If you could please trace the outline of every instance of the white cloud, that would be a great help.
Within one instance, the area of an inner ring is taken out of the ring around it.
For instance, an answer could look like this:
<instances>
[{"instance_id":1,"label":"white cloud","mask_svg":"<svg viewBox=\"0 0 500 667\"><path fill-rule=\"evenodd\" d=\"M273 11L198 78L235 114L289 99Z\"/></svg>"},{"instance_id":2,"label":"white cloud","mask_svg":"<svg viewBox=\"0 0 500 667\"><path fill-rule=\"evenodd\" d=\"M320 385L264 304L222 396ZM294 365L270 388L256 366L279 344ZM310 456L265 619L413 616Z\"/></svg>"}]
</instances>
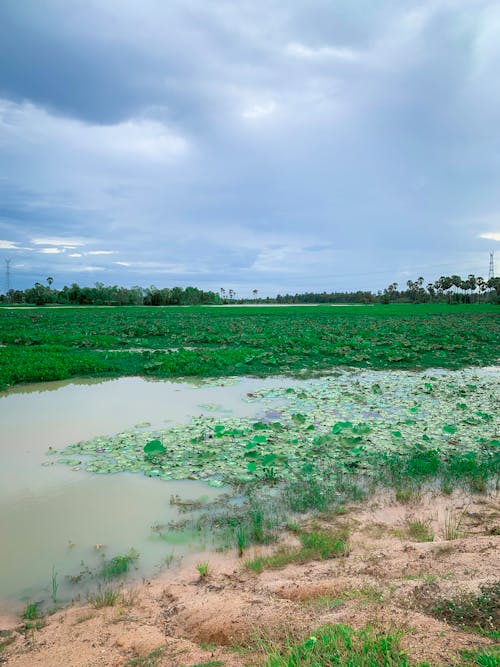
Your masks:
<instances>
[{"instance_id":1,"label":"white cloud","mask_svg":"<svg viewBox=\"0 0 500 667\"><path fill-rule=\"evenodd\" d=\"M479 236L481 238L497 241L500 241L500 233L496 232L493 232L489 233L484 233Z\"/></svg>"},{"instance_id":2,"label":"white cloud","mask_svg":"<svg viewBox=\"0 0 500 667\"><path fill-rule=\"evenodd\" d=\"M44 254L59 254L65 251L64 250L56 247L48 247L46 248L42 248L37 251L38 252Z\"/></svg>"},{"instance_id":3,"label":"white cloud","mask_svg":"<svg viewBox=\"0 0 500 667\"><path fill-rule=\"evenodd\" d=\"M82 257L82 253L72 253L67 256L71 257L76 258Z\"/></svg>"},{"instance_id":4,"label":"white cloud","mask_svg":"<svg viewBox=\"0 0 500 667\"><path fill-rule=\"evenodd\" d=\"M21 249L18 244L18 243L6 240L0 240L0 249L16 250L20 250Z\"/></svg>"},{"instance_id":5,"label":"white cloud","mask_svg":"<svg viewBox=\"0 0 500 667\"><path fill-rule=\"evenodd\" d=\"M123 261L116 261L115 264L120 266L129 267L131 266L131 263Z\"/></svg>"},{"instance_id":6,"label":"white cloud","mask_svg":"<svg viewBox=\"0 0 500 667\"><path fill-rule=\"evenodd\" d=\"M244 110L242 114L243 118L250 119L256 119L268 116L274 113L277 107L276 103L273 101L261 104L255 104Z\"/></svg>"},{"instance_id":7,"label":"white cloud","mask_svg":"<svg viewBox=\"0 0 500 667\"><path fill-rule=\"evenodd\" d=\"M90 255L107 255L116 254L117 251L101 250L98 250L94 251L89 251L85 254Z\"/></svg>"},{"instance_id":8,"label":"white cloud","mask_svg":"<svg viewBox=\"0 0 500 667\"><path fill-rule=\"evenodd\" d=\"M355 61L360 59L362 54L358 51L349 48L325 46L313 48L299 42L289 42L286 47L286 52L293 56L298 58L311 60L318 59L334 59L348 61Z\"/></svg>"},{"instance_id":9,"label":"white cloud","mask_svg":"<svg viewBox=\"0 0 500 667\"><path fill-rule=\"evenodd\" d=\"M37 237L30 240L35 245L51 246L55 246L67 248L73 248L86 245L86 241L80 238L56 237Z\"/></svg>"}]
</instances>

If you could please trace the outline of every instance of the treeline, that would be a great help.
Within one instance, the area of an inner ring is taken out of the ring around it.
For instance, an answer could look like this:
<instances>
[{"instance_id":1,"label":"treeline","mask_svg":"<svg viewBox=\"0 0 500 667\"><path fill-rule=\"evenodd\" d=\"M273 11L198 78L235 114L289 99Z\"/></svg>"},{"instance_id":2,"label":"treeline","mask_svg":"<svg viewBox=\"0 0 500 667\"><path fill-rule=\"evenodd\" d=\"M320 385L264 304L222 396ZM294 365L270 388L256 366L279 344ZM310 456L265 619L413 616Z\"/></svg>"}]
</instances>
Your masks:
<instances>
[{"instance_id":1,"label":"treeline","mask_svg":"<svg viewBox=\"0 0 500 667\"><path fill-rule=\"evenodd\" d=\"M60 290L52 288L53 278L47 278L47 286L37 282L34 287L24 290L10 290L7 295L0 295L0 302L41 305L51 304L70 305L151 305L155 306L168 305L191 305L212 304L221 302L219 295L211 291L206 291L193 287L177 287L160 289L155 287L144 288L137 286L129 288L114 286L107 286L101 283L96 283L94 287L82 287L75 283L70 286L65 286Z\"/></svg>"},{"instance_id":2,"label":"treeline","mask_svg":"<svg viewBox=\"0 0 500 667\"><path fill-rule=\"evenodd\" d=\"M441 277L432 283L425 284L423 277L407 281L405 287L400 289L397 282L392 283L382 291L375 293L368 291L320 293L310 293L278 295L276 299L276 303L356 303L371 304L380 303L384 304L393 303L427 303L432 302L465 303L487 302L498 303L500 294L500 278L492 278L487 281L471 274L465 280L457 275Z\"/></svg>"},{"instance_id":3,"label":"treeline","mask_svg":"<svg viewBox=\"0 0 500 667\"><path fill-rule=\"evenodd\" d=\"M464 280L459 275L443 276L433 282L425 283L424 278L420 277L415 280L408 280L404 288L399 288L398 283L392 283L382 291L375 293L369 291L320 293L310 293L278 295L276 299L276 303L361 303L365 304L413 303L443 302L450 303L476 303L481 302L500 303L500 278L491 278L487 281L471 274Z\"/></svg>"},{"instance_id":4,"label":"treeline","mask_svg":"<svg viewBox=\"0 0 500 667\"><path fill-rule=\"evenodd\" d=\"M9 303L43 305L49 304L72 305L149 305L153 306L174 305L183 305L265 303L292 304L305 303L349 303L370 304L447 302L448 303L500 303L500 278L491 278L487 281L482 278L471 275L464 279L457 275L443 276L431 283L426 284L423 277L407 281L403 288L399 288L398 283L392 283L382 291L375 293L368 291L342 292L313 292L279 295L275 298L257 298L259 290L253 289L253 299L239 298L234 290L205 291L194 287L158 288L154 286L147 288L136 286L128 288L97 283L92 287L82 287L75 283L60 290L52 289L53 277L46 278L46 285L36 282L34 287L24 290L10 290L7 295L0 295L0 303Z\"/></svg>"}]
</instances>

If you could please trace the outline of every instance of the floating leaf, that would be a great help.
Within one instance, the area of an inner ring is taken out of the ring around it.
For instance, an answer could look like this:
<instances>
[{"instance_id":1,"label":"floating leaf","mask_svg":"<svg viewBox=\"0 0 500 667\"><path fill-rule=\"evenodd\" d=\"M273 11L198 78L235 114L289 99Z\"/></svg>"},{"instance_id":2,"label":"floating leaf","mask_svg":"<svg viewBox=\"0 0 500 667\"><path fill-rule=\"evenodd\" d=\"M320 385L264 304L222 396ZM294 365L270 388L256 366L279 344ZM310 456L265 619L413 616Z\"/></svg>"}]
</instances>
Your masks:
<instances>
[{"instance_id":1,"label":"floating leaf","mask_svg":"<svg viewBox=\"0 0 500 667\"><path fill-rule=\"evenodd\" d=\"M166 452L166 449L160 440L151 440L144 446L143 450L145 454L162 454Z\"/></svg>"}]
</instances>

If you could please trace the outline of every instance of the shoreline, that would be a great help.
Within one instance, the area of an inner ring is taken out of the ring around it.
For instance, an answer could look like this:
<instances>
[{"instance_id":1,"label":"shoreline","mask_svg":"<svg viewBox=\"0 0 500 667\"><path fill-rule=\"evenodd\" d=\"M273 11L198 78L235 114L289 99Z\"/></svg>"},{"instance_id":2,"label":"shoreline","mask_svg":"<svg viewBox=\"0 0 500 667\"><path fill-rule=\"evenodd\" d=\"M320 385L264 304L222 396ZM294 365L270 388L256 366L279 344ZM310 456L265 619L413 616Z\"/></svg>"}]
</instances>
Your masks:
<instances>
[{"instance_id":1,"label":"shoreline","mask_svg":"<svg viewBox=\"0 0 500 667\"><path fill-rule=\"evenodd\" d=\"M287 636L303 638L325 623L344 623L358 629L367 625L402 630L401 644L411 660L428 660L432 666L460 664L460 651L491 648L491 639L464 630L428 612L436 601L475 591L497 578L500 567L499 505L497 492L473 496L457 490L449 496L430 492L418 493L405 503L396 501L392 491L378 493L369 500L350 505L346 513L311 515L302 522L302 530L349 528L349 555L329 559L294 562L276 569L264 567L259 574L246 567L244 562L297 549L297 533L284 531L275 545L248 547L240 559L234 550L223 553L212 552L185 557L179 569L171 570L139 585L124 583L124 595L112 605L98 609L90 603L72 605L45 618L43 627L23 631L18 618L12 642L0 654L12 667L56 667L60 665L116 667L129 665L153 655L157 667L219 661L226 667L266 664L262 644L270 640L279 644ZM444 540L446 520L451 515L463 517L462 534L453 540ZM419 542L407 532L409 524L419 521L429 526L433 540ZM196 570L201 561L209 563L206 577Z\"/></svg>"}]
</instances>

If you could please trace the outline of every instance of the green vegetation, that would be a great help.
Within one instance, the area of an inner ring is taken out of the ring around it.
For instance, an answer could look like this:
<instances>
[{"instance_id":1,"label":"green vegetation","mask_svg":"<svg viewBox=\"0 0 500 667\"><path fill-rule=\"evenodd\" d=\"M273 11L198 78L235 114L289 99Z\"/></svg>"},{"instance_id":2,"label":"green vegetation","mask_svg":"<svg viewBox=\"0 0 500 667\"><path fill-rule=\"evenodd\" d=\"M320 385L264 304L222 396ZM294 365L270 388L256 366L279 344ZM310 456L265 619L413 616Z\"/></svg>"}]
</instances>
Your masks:
<instances>
[{"instance_id":1,"label":"green vegetation","mask_svg":"<svg viewBox=\"0 0 500 667\"><path fill-rule=\"evenodd\" d=\"M454 625L498 639L500 635L500 580L492 583L483 584L478 593L462 592L449 599L433 600L428 600L423 603L426 611L436 617Z\"/></svg>"},{"instance_id":2,"label":"green vegetation","mask_svg":"<svg viewBox=\"0 0 500 667\"><path fill-rule=\"evenodd\" d=\"M244 400L273 412L280 419L265 421L205 416L194 418L191 423L153 431L141 428L70 445L61 451L50 450L51 460L97 473L138 472L162 479L207 479L211 485L220 486L224 483L273 485L288 482L283 490L291 511L324 510L333 505L345 485L359 484L349 490L349 498L361 500L374 482L414 492L424 483L434 479L444 479L449 488L462 484L474 490L497 476L500 470L500 453L495 403L496 381L494 374L464 370L451 375L337 371L331 378L303 381L300 386L256 391ZM261 541L262 518L255 514L247 530L255 532L255 541Z\"/></svg>"},{"instance_id":3,"label":"green vegetation","mask_svg":"<svg viewBox=\"0 0 500 667\"><path fill-rule=\"evenodd\" d=\"M348 555L349 549L348 541L349 535L345 527L333 532L318 530L304 533L300 535L301 547L297 548L282 548L272 555L245 561L246 568L257 573L265 569L277 569L293 563L303 563L313 560L324 560Z\"/></svg>"},{"instance_id":4,"label":"green vegetation","mask_svg":"<svg viewBox=\"0 0 500 667\"><path fill-rule=\"evenodd\" d=\"M51 598L53 603L56 604L57 602L57 594L59 586L59 585L57 581L58 572L55 570L55 566L52 567L51 580Z\"/></svg>"},{"instance_id":5,"label":"green vegetation","mask_svg":"<svg viewBox=\"0 0 500 667\"><path fill-rule=\"evenodd\" d=\"M416 519L408 522L407 529L407 534L410 539L419 542L430 542L434 540L434 534L431 528L429 520L424 520Z\"/></svg>"},{"instance_id":6,"label":"green vegetation","mask_svg":"<svg viewBox=\"0 0 500 667\"><path fill-rule=\"evenodd\" d=\"M25 608L21 614L21 618L24 620L31 621L40 618L42 614L40 610L40 603L36 602L28 602Z\"/></svg>"},{"instance_id":7,"label":"green vegetation","mask_svg":"<svg viewBox=\"0 0 500 667\"><path fill-rule=\"evenodd\" d=\"M14 631L8 630L0 630L0 654L11 644L15 641L16 637ZM3 660L0 656L0 662Z\"/></svg>"},{"instance_id":8,"label":"green vegetation","mask_svg":"<svg viewBox=\"0 0 500 667\"><path fill-rule=\"evenodd\" d=\"M269 650L266 667L320 667L330 665L341 667L372 667L384 665L388 667L409 667L416 664L411 663L399 645L400 635L393 633L387 635L370 628L355 632L351 627L342 625L327 625L317 629L306 639L299 642L290 642L286 649L276 648ZM420 663L420 667L425 667L426 663Z\"/></svg>"},{"instance_id":9,"label":"green vegetation","mask_svg":"<svg viewBox=\"0 0 500 667\"><path fill-rule=\"evenodd\" d=\"M91 604L97 609L116 605L122 598L122 591L118 588L109 586L103 587L100 586L96 592L89 594L88 599Z\"/></svg>"},{"instance_id":10,"label":"green vegetation","mask_svg":"<svg viewBox=\"0 0 500 667\"><path fill-rule=\"evenodd\" d=\"M448 512L445 518L443 536L445 540L450 541L462 538L462 527L463 519L465 514L465 510L458 515L453 512Z\"/></svg>"},{"instance_id":11,"label":"green vegetation","mask_svg":"<svg viewBox=\"0 0 500 667\"><path fill-rule=\"evenodd\" d=\"M159 308L125 307L118 309L77 308L12 310L0 309L0 344L7 346L0 348L0 388L21 383L64 379L79 376L108 376L139 375L158 377L290 374L314 374L338 366L387 369L442 367L451 368L495 363L498 358L498 324L495 305L466 305L422 304L348 307L307 307Z\"/></svg>"},{"instance_id":12,"label":"green vegetation","mask_svg":"<svg viewBox=\"0 0 500 667\"><path fill-rule=\"evenodd\" d=\"M127 574L132 563L136 561L139 557L138 552L132 549L126 554L122 555L118 555L108 560L104 561L101 568L100 575L104 580L110 580Z\"/></svg>"},{"instance_id":13,"label":"green vegetation","mask_svg":"<svg viewBox=\"0 0 500 667\"><path fill-rule=\"evenodd\" d=\"M202 563L198 563L196 567L197 570L199 574L200 579L202 580L207 578L209 574L210 570L209 564L208 562L204 562Z\"/></svg>"},{"instance_id":14,"label":"green vegetation","mask_svg":"<svg viewBox=\"0 0 500 667\"><path fill-rule=\"evenodd\" d=\"M156 667L159 663L163 656L165 652L165 647L160 647L150 652L147 656L143 657L134 658L130 660L126 663L126 667Z\"/></svg>"},{"instance_id":15,"label":"green vegetation","mask_svg":"<svg viewBox=\"0 0 500 667\"><path fill-rule=\"evenodd\" d=\"M40 608L41 603L37 602L28 602L21 615L24 622L23 625L23 630L27 633L32 633L44 627L46 623L42 612Z\"/></svg>"}]
</instances>

